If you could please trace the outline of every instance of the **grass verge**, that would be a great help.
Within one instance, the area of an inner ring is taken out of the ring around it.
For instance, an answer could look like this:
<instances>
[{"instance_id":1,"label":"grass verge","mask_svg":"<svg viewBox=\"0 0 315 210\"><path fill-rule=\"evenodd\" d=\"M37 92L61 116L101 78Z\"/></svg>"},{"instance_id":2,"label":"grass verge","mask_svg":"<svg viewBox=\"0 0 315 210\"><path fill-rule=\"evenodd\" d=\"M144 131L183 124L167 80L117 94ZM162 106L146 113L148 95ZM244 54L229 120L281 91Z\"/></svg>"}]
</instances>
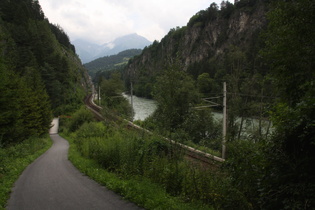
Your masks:
<instances>
[{"instance_id":1,"label":"grass verge","mask_svg":"<svg viewBox=\"0 0 315 210\"><path fill-rule=\"evenodd\" d=\"M0 148L0 208L1 210L5 209L12 188L15 182L19 177L26 167L36 159L47 150L48 150L53 143L48 135L42 138L31 138L20 143L9 147Z\"/></svg>"},{"instance_id":2,"label":"grass verge","mask_svg":"<svg viewBox=\"0 0 315 210\"><path fill-rule=\"evenodd\" d=\"M141 177L137 176L132 176L128 179L124 179L116 174L103 169L96 161L82 157L73 141L73 137L63 135L70 143L69 155L69 159L80 171L99 183L105 186L109 189L121 195L126 199L146 209L182 209L180 210L189 209L212 209L207 206L197 203L185 203L179 198L173 197L166 193L165 189L159 185L153 183L146 178Z\"/></svg>"}]
</instances>

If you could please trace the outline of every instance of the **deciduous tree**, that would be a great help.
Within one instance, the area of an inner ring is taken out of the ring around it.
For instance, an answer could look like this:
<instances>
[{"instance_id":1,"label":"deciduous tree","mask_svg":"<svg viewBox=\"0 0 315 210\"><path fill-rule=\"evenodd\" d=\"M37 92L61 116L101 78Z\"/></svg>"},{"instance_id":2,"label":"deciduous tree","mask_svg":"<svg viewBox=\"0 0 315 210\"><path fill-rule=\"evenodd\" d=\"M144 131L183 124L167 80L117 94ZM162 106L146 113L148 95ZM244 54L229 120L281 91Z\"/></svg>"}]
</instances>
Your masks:
<instances>
[{"instance_id":1,"label":"deciduous tree","mask_svg":"<svg viewBox=\"0 0 315 210\"><path fill-rule=\"evenodd\" d=\"M264 52L265 56L271 64L272 78L279 89L281 97L279 103L275 107L273 114L273 120L276 130L275 134L268 150L268 154L271 171L266 179L267 183L263 196L266 199L264 203L266 208L281 209L305 209L314 208L315 204L315 172L314 168L315 156L315 87L315 44L315 2L308 0L298 0L280 1L280 0L273 4L273 9L269 14L269 25L266 37L266 48Z\"/></svg>"},{"instance_id":2,"label":"deciduous tree","mask_svg":"<svg viewBox=\"0 0 315 210\"><path fill-rule=\"evenodd\" d=\"M166 69L161 76L157 78L157 81L153 91L155 100L158 102L158 107L156 112L156 116L162 127L170 131L174 131L181 126L189 112L189 110L198 99L198 92L195 86L193 79L183 71L175 64Z\"/></svg>"}]
</instances>

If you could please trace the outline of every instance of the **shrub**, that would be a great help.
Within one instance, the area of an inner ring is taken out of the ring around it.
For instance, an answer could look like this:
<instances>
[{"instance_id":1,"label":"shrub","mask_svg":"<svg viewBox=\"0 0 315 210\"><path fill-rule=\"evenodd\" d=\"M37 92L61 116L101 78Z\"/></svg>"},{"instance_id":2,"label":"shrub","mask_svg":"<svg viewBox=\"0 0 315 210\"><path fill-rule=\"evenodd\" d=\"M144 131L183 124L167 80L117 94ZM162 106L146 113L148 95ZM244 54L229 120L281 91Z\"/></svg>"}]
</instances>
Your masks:
<instances>
[{"instance_id":1,"label":"shrub","mask_svg":"<svg viewBox=\"0 0 315 210\"><path fill-rule=\"evenodd\" d=\"M52 143L51 139L47 136L40 138L32 137L23 141L20 143L5 147L0 147L0 209L4 209L8 198L15 181L16 181L25 168L33 161L43 153L50 147Z\"/></svg>"},{"instance_id":2,"label":"shrub","mask_svg":"<svg viewBox=\"0 0 315 210\"><path fill-rule=\"evenodd\" d=\"M203 169L199 166L185 160L182 153L178 147L170 144L157 136L135 131L108 127L101 123L92 122L83 124L75 133L75 143L80 153L84 156L95 160L106 169L128 179L131 177L144 177L161 186L171 195L180 197L189 202L202 202L207 205L213 205L219 208L232 208L236 206L241 209L249 209L249 203L242 192L236 189L233 185L233 180L225 174L218 174L209 169Z\"/></svg>"},{"instance_id":3,"label":"shrub","mask_svg":"<svg viewBox=\"0 0 315 210\"><path fill-rule=\"evenodd\" d=\"M264 144L263 142L255 143L250 141L242 140L231 142L228 145L228 158L224 165L224 167L227 171L230 176L232 185L240 191L248 200L254 207L258 208L259 197L260 192L262 189L262 179L265 173L266 173L265 169L266 161L263 150Z\"/></svg>"},{"instance_id":4,"label":"shrub","mask_svg":"<svg viewBox=\"0 0 315 210\"><path fill-rule=\"evenodd\" d=\"M69 131L72 132L76 131L82 124L86 122L90 122L93 121L94 118L92 113L86 108L82 106L79 110L74 113L70 121L69 127Z\"/></svg>"}]
</instances>

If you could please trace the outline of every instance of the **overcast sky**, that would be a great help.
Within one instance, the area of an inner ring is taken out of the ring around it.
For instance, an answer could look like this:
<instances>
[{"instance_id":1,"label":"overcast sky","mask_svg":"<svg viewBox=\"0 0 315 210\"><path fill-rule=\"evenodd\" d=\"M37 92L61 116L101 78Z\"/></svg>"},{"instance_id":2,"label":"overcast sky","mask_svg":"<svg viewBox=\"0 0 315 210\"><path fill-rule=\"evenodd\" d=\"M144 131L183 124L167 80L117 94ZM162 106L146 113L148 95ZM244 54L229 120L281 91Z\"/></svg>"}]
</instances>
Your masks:
<instances>
[{"instance_id":1,"label":"overcast sky","mask_svg":"<svg viewBox=\"0 0 315 210\"><path fill-rule=\"evenodd\" d=\"M136 33L147 38L151 41L160 40L168 33L171 28L179 27L186 25L190 18L199 11L208 8L212 2L216 2L219 6L222 0L39 0L41 6L46 16L51 23L58 24L62 27L69 36L72 41L79 39L84 39L95 43L102 44L112 41L116 38L122 36L132 33Z\"/></svg>"}]
</instances>

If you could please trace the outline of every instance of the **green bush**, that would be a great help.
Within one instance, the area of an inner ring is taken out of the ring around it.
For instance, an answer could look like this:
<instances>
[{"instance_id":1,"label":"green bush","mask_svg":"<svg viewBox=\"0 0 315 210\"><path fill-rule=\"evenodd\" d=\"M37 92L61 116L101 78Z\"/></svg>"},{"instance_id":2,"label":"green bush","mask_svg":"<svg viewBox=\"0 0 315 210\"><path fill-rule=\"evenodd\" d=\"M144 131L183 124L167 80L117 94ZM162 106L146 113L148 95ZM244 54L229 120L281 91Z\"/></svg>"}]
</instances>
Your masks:
<instances>
[{"instance_id":1,"label":"green bush","mask_svg":"<svg viewBox=\"0 0 315 210\"><path fill-rule=\"evenodd\" d=\"M92 113L86 107L82 106L81 108L72 115L69 125L69 131L72 132L76 131L80 126L86 122L90 122L93 121L94 117Z\"/></svg>"},{"instance_id":2,"label":"green bush","mask_svg":"<svg viewBox=\"0 0 315 210\"><path fill-rule=\"evenodd\" d=\"M101 122L85 122L76 133L76 136L80 139L84 138L97 137L105 137L108 130L106 126Z\"/></svg>"},{"instance_id":3,"label":"green bush","mask_svg":"<svg viewBox=\"0 0 315 210\"><path fill-rule=\"evenodd\" d=\"M68 138L71 145L69 153L69 158L74 165L82 172L101 184L106 186L110 190L112 190L121 195L126 199L131 201L138 205L143 207L146 209L176 209L181 210L200 209L208 209L206 210L214 209L210 206L204 205L201 203L186 203L177 197L172 197L167 194L162 186L158 184L152 183L152 181L142 176L129 176L128 178L124 178L120 175L116 173L109 172L100 166L96 161L91 159L85 158L78 152L77 145L73 143L73 137L71 134L71 139L68 135Z\"/></svg>"},{"instance_id":4,"label":"green bush","mask_svg":"<svg viewBox=\"0 0 315 210\"><path fill-rule=\"evenodd\" d=\"M212 112L209 110L193 110L191 111L190 111L188 116L184 123L183 123L182 127L188 135L189 139L190 140L197 144L199 144L203 142L208 142L206 146L213 146L209 148L211 148L217 150L219 150L220 144L214 139L221 139L222 131L221 133L222 128L221 124L220 124L214 120Z\"/></svg>"},{"instance_id":5,"label":"green bush","mask_svg":"<svg viewBox=\"0 0 315 210\"><path fill-rule=\"evenodd\" d=\"M4 209L8 198L14 183L18 178L25 168L40 155L45 151L51 146L51 139L47 136L42 138L30 138L18 144L12 145L8 147L0 148L0 209Z\"/></svg>"},{"instance_id":6,"label":"green bush","mask_svg":"<svg viewBox=\"0 0 315 210\"><path fill-rule=\"evenodd\" d=\"M151 135L141 132L116 128L108 127L101 123L84 123L75 133L74 137L76 146L78 150L84 157L92 159L109 171L114 172L125 178L136 177L143 177L163 187L171 196L178 196L187 202L201 202L205 205L211 205L217 208L232 208L236 206L242 209L250 209L250 205L243 193L233 186L233 180L227 176L222 174L218 174L212 170L196 166L183 158L183 154L177 146L168 143L157 136Z\"/></svg>"},{"instance_id":7,"label":"green bush","mask_svg":"<svg viewBox=\"0 0 315 210\"><path fill-rule=\"evenodd\" d=\"M230 142L227 146L228 148L228 158L224 165L224 167L227 171L230 176L231 180L233 186L239 190L248 200L251 206L258 208L259 206L259 201L260 193L263 187L262 182L263 177L266 173L265 167L266 165L266 160L264 152L264 142L255 143L250 141L244 140Z\"/></svg>"}]
</instances>

